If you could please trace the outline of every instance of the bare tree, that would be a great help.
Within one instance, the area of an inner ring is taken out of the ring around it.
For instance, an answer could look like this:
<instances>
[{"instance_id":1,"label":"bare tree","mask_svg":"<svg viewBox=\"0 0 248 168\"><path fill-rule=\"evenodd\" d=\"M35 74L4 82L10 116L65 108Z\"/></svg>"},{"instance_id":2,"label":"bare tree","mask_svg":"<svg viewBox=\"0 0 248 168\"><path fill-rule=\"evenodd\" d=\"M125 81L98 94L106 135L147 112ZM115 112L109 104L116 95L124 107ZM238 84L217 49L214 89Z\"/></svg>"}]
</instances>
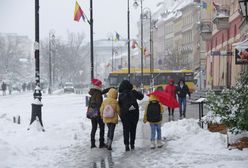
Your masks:
<instances>
[{"instance_id":1,"label":"bare tree","mask_svg":"<svg viewBox=\"0 0 248 168\"><path fill-rule=\"evenodd\" d=\"M68 32L68 37L66 42L65 42L58 38L55 38L55 48L52 48L53 53L52 56L52 60L54 67L53 66L54 70L53 73L55 74L54 79L57 84L66 82L67 81L72 81L75 83L79 83L83 81L84 77L84 73L86 70L87 61L85 61L85 56L84 52L85 48L82 45L84 38L84 34L76 33L78 34ZM45 40L47 41L43 41L42 46L41 52L43 56L41 62L44 75L48 78L49 70L48 66L49 66L48 62L49 58L49 40Z\"/></svg>"}]
</instances>

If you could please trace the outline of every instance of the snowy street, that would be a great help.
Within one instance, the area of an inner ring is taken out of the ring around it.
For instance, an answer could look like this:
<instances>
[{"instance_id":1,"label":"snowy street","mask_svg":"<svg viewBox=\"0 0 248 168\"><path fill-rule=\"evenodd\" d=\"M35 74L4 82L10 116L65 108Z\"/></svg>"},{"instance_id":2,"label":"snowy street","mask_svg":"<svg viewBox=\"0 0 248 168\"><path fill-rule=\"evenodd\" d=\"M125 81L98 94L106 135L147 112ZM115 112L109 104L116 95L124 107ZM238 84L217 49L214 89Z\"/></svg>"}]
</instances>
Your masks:
<instances>
[{"instance_id":1,"label":"snowy street","mask_svg":"<svg viewBox=\"0 0 248 168\"><path fill-rule=\"evenodd\" d=\"M245 168L248 163L248 149L243 151L226 149L226 136L218 133L211 133L200 128L195 119L186 119L173 122L165 123L162 128L162 135L167 138L164 147L160 149L150 150L149 145L150 128L148 124L143 124L142 120L143 116L141 112L137 133L136 150L129 152L125 152L123 143L122 130L122 126L120 122L117 126L114 139L112 152L100 148L90 149L90 142L89 137L91 126L90 122L85 115L85 95L68 94L54 95L50 96L46 95L43 96L43 121L46 132L38 131L35 122L32 126L30 131L26 131L30 120L31 111L32 93L0 97L0 168L30 168L32 167L41 168L45 167L50 168L79 168L83 167L102 168L114 167L118 168L127 167L150 167L154 168L173 167L194 167L201 168L217 167L230 168L234 167ZM21 125L12 123L12 116L21 115ZM105 132L107 131L107 127L105 127Z\"/></svg>"}]
</instances>

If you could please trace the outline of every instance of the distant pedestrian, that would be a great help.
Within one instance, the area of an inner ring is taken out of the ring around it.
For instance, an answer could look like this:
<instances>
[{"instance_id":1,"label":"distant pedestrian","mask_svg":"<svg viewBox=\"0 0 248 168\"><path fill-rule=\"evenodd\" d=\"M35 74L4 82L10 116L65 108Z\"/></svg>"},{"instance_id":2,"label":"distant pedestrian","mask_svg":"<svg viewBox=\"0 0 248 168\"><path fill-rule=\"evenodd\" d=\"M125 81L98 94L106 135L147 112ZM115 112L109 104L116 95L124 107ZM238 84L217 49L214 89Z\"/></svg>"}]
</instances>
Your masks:
<instances>
[{"instance_id":1,"label":"distant pedestrian","mask_svg":"<svg viewBox=\"0 0 248 168\"><path fill-rule=\"evenodd\" d=\"M120 113L120 108L117 100L118 94L117 90L112 88L108 91L107 97L103 102L100 109L100 113L104 123L107 124L108 129L107 140L107 148L108 150L112 150L112 144L114 136L114 133L116 125L118 122L118 116Z\"/></svg>"},{"instance_id":2,"label":"distant pedestrian","mask_svg":"<svg viewBox=\"0 0 248 168\"><path fill-rule=\"evenodd\" d=\"M136 131L137 125L139 118L139 106L137 102L137 100L141 100L145 97L142 93L135 90L133 90L133 85L127 80L123 80L120 85L119 88L119 97L120 113L120 117L123 125L124 141L126 151L130 151L130 149L129 145L131 145L131 149L134 149L135 147Z\"/></svg>"},{"instance_id":3,"label":"distant pedestrian","mask_svg":"<svg viewBox=\"0 0 248 168\"><path fill-rule=\"evenodd\" d=\"M167 93L172 97L176 99L176 86L174 84L174 80L170 79L172 80L169 80L168 85L166 85L164 91ZM169 117L172 115L173 118L174 116L174 108L172 108L168 107Z\"/></svg>"},{"instance_id":4,"label":"distant pedestrian","mask_svg":"<svg viewBox=\"0 0 248 168\"><path fill-rule=\"evenodd\" d=\"M96 147L95 142L95 134L97 130L97 126L99 125L100 129L99 148L107 147L106 146L106 144L104 142L104 133L105 125L100 115L100 108L103 101L103 99L102 95L107 93L109 89L102 90L102 83L101 81L97 79L94 79L90 82L92 83L92 87L89 92L89 93L91 96L89 102L88 110L87 113L88 113L90 108L91 109L97 114L93 116L89 116L87 117L91 119L92 128L91 131L91 148L95 148Z\"/></svg>"},{"instance_id":5,"label":"distant pedestrian","mask_svg":"<svg viewBox=\"0 0 248 168\"><path fill-rule=\"evenodd\" d=\"M6 95L6 91L7 87L6 83L3 82L1 86L3 94L4 97Z\"/></svg>"},{"instance_id":6,"label":"distant pedestrian","mask_svg":"<svg viewBox=\"0 0 248 168\"><path fill-rule=\"evenodd\" d=\"M179 82L177 87L176 90L178 97L180 107L179 105L179 107L180 117L184 117L185 119L186 115L186 97L188 93L190 99L191 94L190 94L188 86L186 85L184 80L181 79Z\"/></svg>"},{"instance_id":7,"label":"distant pedestrian","mask_svg":"<svg viewBox=\"0 0 248 168\"><path fill-rule=\"evenodd\" d=\"M27 85L28 84L24 83L23 82L22 87L23 92L27 91L26 90Z\"/></svg>"},{"instance_id":8,"label":"distant pedestrian","mask_svg":"<svg viewBox=\"0 0 248 168\"><path fill-rule=\"evenodd\" d=\"M151 136L150 141L151 139L151 144L150 148L155 150L156 144L155 140L157 140L157 147L160 148L164 145L162 144L161 139L161 122L163 118L162 119L163 108L162 104L160 104L156 97L154 95L150 95L149 102L146 107L145 110L143 122L145 123L148 122L150 123L151 131ZM157 137L156 139L156 135L157 133Z\"/></svg>"},{"instance_id":9,"label":"distant pedestrian","mask_svg":"<svg viewBox=\"0 0 248 168\"><path fill-rule=\"evenodd\" d=\"M8 86L9 95L13 94L12 93L12 87L11 82Z\"/></svg>"}]
</instances>

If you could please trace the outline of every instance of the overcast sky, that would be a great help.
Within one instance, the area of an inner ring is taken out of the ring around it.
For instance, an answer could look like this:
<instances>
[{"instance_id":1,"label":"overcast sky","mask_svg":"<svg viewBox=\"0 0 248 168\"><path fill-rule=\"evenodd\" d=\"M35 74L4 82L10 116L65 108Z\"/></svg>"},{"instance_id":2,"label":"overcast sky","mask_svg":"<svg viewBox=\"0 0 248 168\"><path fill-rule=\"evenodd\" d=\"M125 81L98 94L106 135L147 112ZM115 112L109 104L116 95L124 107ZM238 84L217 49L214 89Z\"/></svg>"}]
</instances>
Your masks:
<instances>
[{"instance_id":1,"label":"overcast sky","mask_svg":"<svg viewBox=\"0 0 248 168\"><path fill-rule=\"evenodd\" d=\"M47 37L50 30L54 30L56 36L66 39L67 31L74 32L84 32L87 40L89 40L89 27L88 23L82 21L76 22L73 20L74 10L76 0L40 0L40 35L42 40ZM108 34L115 31L119 32L120 36L126 37L127 27L127 0L93 0L94 20L94 33L95 31L94 39L107 38ZM28 35L30 39L34 40L34 4L35 0L0 0L0 33L17 33L20 35ZM131 20L131 36L135 37L137 33L137 21L139 17L140 9L135 9L132 5L135 0L130 0ZM89 6L90 0L78 0L79 4L83 9L89 18ZM153 10L158 2L163 0L144 0L143 5L145 7L149 7Z\"/></svg>"}]
</instances>

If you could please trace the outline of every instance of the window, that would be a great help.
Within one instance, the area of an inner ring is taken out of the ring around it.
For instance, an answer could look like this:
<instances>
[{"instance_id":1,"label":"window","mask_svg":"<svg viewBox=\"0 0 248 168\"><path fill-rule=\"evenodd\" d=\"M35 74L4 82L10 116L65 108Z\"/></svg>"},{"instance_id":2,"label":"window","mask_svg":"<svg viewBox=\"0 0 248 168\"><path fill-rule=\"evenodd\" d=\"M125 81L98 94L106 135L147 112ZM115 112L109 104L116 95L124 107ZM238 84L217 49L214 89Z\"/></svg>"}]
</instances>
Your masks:
<instances>
[{"instance_id":1,"label":"window","mask_svg":"<svg viewBox=\"0 0 248 168\"><path fill-rule=\"evenodd\" d=\"M234 37L236 37L237 31L237 27L235 23L234 28Z\"/></svg>"}]
</instances>

